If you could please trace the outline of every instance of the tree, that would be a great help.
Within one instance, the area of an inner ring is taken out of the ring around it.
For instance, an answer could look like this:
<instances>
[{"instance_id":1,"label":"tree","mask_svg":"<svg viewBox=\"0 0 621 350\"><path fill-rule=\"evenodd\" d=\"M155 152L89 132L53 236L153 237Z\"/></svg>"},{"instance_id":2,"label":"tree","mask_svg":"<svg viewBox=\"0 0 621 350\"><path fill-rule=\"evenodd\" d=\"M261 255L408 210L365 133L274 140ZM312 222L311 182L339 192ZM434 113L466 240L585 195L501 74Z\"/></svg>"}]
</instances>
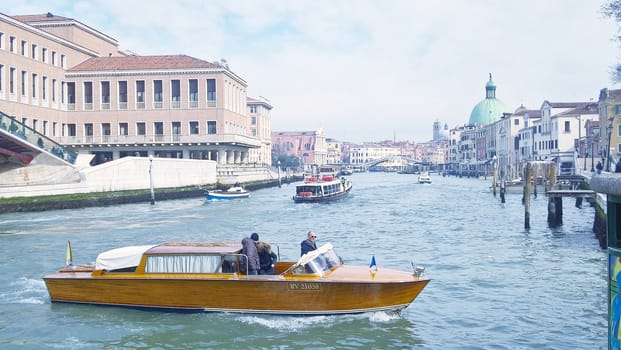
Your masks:
<instances>
[{"instance_id":1,"label":"tree","mask_svg":"<svg viewBox=\"0 0 621 350\"><path fill-rule=\"evenodd\" d=\"M601 8L602 13L607 17L614 19L618 26L616 40L621 43L621 28L618 28L621 24L621 0L609 0L608 2L603 4ZM621 64L617 64L617 65L613 67L611 74L612 80L617 83L621 81Z\"/></svg>"}]
</instances>

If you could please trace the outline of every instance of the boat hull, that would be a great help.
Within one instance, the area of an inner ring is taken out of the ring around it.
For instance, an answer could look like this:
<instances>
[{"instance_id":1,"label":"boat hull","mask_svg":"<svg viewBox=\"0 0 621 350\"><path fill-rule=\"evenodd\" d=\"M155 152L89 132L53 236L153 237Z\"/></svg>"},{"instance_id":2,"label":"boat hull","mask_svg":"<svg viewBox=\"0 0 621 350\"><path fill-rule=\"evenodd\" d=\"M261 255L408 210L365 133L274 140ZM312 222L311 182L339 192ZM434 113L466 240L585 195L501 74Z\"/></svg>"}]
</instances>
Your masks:
<instances>
[{"instance_id":1,"label":"boat hull","mask_svg":"<svg viewBox=\"0 0 621 350\"><path fill-rule=\"evenodd\" d=\"M223 278L187 276L159 276L145 275L141 277L130 276L102 277L92 276L89 272L59 273L49 275L44 278L52 302L63 302L108 305L131 307L203 312L233 312L279 314L333 314L356 313L375 311L396 311L407 307L419 294L430 280L405 274L403 280L391 281L375 281L368 277L363 281L340 281L303 279L291 280L279 275L242 276L231 278Z\"/></svg>"},{"instance_id":2,"label":"boat hull","mask_svg":"<svg viewBox=\"0 0 621 350\"><path fill-rule=\"evenodd\" d=\"M208 192L206 196L206 200L225 200L234 199L247 198L251 195L250 194L249 192L245 193L236 193L216 192Z\"/></svg>"}]
</instances>

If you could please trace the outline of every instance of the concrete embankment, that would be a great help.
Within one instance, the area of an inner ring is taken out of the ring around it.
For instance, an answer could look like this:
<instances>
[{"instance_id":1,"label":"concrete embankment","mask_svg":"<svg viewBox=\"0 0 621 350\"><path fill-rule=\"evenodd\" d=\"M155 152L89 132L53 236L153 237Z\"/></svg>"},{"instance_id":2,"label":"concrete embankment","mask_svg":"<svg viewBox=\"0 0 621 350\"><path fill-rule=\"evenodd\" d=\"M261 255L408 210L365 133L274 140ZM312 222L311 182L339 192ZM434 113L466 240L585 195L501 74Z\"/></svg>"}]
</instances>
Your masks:
<instances>
[{"instance_id":1,"label":"concrete embankment","mask_svg":"<svg viewBox=\"0 0 621 350\"><path fill-rule=\"evenodd\" d=\"M107 206L134 203L149 203L151 200L151 194L149 189L142 190L72 194L29 197L0 198L0 214L11 212L27 212L53 210L83 208L88 207ZM155 202L160 201L178 199L203 197L206 190L211 190L221 188L228 188L229 186L217 184L212 185L179 187L175 188L161 188L155 189ZM242 183L245 188L251 191L266 188L278 186L279 183L277 179ZM289 183L301 180L303 178L296 176L282 179L280 183Z\"/></svg>"}]
</instances>

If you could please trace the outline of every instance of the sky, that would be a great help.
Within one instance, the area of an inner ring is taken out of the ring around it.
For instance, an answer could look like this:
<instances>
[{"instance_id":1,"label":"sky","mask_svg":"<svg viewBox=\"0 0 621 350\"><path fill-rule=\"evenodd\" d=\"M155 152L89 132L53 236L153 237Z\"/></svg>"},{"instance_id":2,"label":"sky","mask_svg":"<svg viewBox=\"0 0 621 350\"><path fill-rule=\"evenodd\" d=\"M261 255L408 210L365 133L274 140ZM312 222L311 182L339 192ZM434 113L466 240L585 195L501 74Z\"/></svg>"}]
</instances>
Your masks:
<instances>
[{"instance_id":1,"label":"sky","mask_svg":"<svg viewBox=\"0 0 621 350\"><path fill-rule=\"evenodd\" d=\"M475 105L485 98L485 85L491 73L497 86L496 96L513 111L521 105L538 110L544 101L559 102L597 101L601 88L620 88L611 81L611 68L621 60L621 47L614 39L617 34L617 24L601 14L602 0L448 0L440 1L418 0L183 0L174 1L154 0L53 0L41 1L13 0L0 3L0 12L9 15L50 13L75 19L116 39L120 48L141 55L183 54L211 62L225 60L233 72L246 80L248 97L265 97L271 105L272 129L276 131L311 131L322 128L328 138L352 142L391 140L425 142L433 138L433 122L437 120L451 128L466 124Z\"/></svg>"}]
</instances>

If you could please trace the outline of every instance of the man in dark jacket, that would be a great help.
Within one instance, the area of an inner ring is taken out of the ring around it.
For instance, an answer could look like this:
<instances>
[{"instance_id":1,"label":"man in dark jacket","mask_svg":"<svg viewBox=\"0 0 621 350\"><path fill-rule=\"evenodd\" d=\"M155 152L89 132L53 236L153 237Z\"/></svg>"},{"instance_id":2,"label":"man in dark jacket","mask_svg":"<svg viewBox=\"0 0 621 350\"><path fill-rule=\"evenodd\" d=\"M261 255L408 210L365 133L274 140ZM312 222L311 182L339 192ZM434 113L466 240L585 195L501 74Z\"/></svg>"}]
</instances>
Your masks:
<instances>
[{"instance_id":1,"label":"man in dark jacket","mask_svg":"<svg viewBox=\"0 0 621 350\"><path fill-rule=\"evenodd\" d=\"M248 259L248 270L247 275L257 275L260 268L260 264L259 257L255 242L250 238L247 237L242 240L242 254L246 255Z\"/></svg>"},{"instance_id":2,"label":"man in dark jacket","mask_svg":"<svg viewBox=\"0 0 621 350\"><path fill-rule=\"evenodd\" d=\"M317 249L315 240L317 236L316 235L313 231L309 231L307 235L307 239L301 242L301 256L309 252Z\"/></svg>"}]
</instances>

